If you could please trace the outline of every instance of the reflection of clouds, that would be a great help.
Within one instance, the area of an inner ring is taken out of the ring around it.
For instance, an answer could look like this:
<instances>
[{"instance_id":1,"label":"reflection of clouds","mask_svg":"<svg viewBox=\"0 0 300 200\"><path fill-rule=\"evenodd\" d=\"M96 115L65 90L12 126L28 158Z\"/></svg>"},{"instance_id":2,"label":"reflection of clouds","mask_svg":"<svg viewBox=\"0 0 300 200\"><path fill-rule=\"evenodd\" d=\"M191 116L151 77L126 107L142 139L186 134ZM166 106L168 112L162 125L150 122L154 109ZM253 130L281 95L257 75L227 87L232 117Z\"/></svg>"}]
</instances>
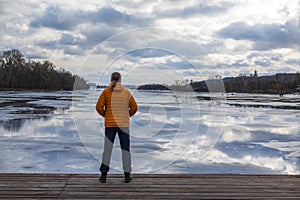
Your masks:
<instances>
[{"instance_id":1,"label":"reflection of clouds","mask_svg":"<svg viewBox=\"0 0 300 200\"><path fill-rule=\"evenodd\" d=\"M297 168L297 164L295 162L289 161L284 160L282 157L270 157L266 156L245 154L241 158L237 158L228 156L225 152L218 150L215 149L208 154L204 159L205 160L199 160L200 155L196 156L197 154L197 148L191 148L190 150L185 153L182 159L186 162L191 162L211 164L229 164L233 163L243 165L250 165L263 167L268 168L274 171L287 174L297 174L300 172Z\"/></svg>"},{"instance_id":2,"label":"reflection of clouds","mask_svg":"<svg viewBox=\"0 0 300 200\"><path fill-rule=\"evenodd\" d=\"M18 132L27 120L28 119L7 119L9 120L1 121L0 122L0 126L4 128L2 129L13 132Z\"/></svg>"},{"instance_id":3,"label":"reflection of clouds","mask_svg":"<svg viewBox=\"0 0 300 200\"><path fill-rule=\"evenodd\" d=\"M222 132L222 136L218 146L212 151L201 145L205 139L209 141L209 137L196 139L195 142L181 158L183 163L181 165L185 162L214 164L215 163L222 165L223 163L229 164L236 163L242 166L246 165L251 166L264 167L268 172L267 168L277 173L285 173L292 174L299 173L299 166L298 168L299 159L294 158L298 156L298 151L293 150L291 154L284 153L291 149L283 148L277 148L267 145L262 145L269 142L271 138L284 139L279 136L285 134L289 136L289 140L294 140L299 130L299 126L293 110L258 109L245 107L228 107L226 110L225 126ZM210 115L205 113L205 110L199 118L201 124L210 128L217 128L221 125L222 121L218 121ZM270 148L257 148L256 144L250 141L263 141L259 144ZM208 152L207 157L203 157L202 155L204 151ZM282 143L287 145L291 142L282 142ZM221 145L223 141L228 145ZM278 134L277 136L273 134ZM218 113L219 111L214 112Z\"/></svg>"},{"instance_id":4,"label":"reflection of clouds","mask_svg":"<svg viewBox=\"0 0 300 200\"><path fill-rule=\"evenodd\" d=\"M187 101L181 101L180 92L178 98L180 103L178 103L171 93L147 92L136 92L140 102L140 112L132 118L131 137L131 147L133 163L133 169L135 173L155 172L168 173L264 173L296 174L300 173L299 160L300 153L299 134L299 118L296 111L290 110L280 110L255 108L227 107L225 119L223 119L224 105L211 105L208 101L200 102L192 98ZM52 114L50 118L46 120L41 119L26 121L19 131L14 133L0 128L1 137L0 144L0 160L1 172L28 172L97 173L103 146L103 119L95 114L94 104L98 97L99 90L95 98L91 90L82 95L82 91L74 92L77 96L72 108L63 113ZM120 147L117 136L115 143L112 159L112 173L118 173L122 172ZM147 127L141 127L140 123L151 124ZM186 98L186 93L182 93L182 99ZM76 119L76 127L73 120ZM165 109L162 113L160 108Z\"/></svg>"},{"instance_id":5,"label":"reflection of clouds","mask_svg":"<svg viewBox=\"0 0 300 200\"><path fill-rule=\"evenodd\" d=\"M237 125L227 125L223 130L222 135L222 139L224 142L228 142L228 143L236 141L242 142L243 141L249 141L251 137L251 135L249 131L246 127Z\"/></svg>"},{"instance_id":6,"label":"reflection of clouds","mask_svg":"<svg viewBox=\"0 0 300 200\"><path fill-rule=\"evenodd\" d=\"M257 144L270 148L274 148L279 150L283 152L286 152L286 156L285 157L299 158L300 156L300 142L298 141L291 141L287 143L288 142L273 141L269 141L271 142L258 142L254 143Z\"/></svg>"},{"instance_id":7,"label":"reflection of clouds","mask_svg":"<svg viewBox=\"0 0 300 200\"><path fill-rule=\"evenodd\" d=\"M89 156L84 149L80 143L76 143L68 138L61 137L60 140L55 141L51 140L48 141L43 138L28 139L21 137L17 137L19 138L15 138L13 142L9 140L0 141L1 149L0 154L1 162L1 173L10 173L14 172L23 173L64 173L68 172L73 173L84 173L88 171L97 171L97 167L95 167L98 163Z\"/></svg>"},{"instance_id":8,"label":"reflection of clouds","mask_svg":"<svg viewBox=\"0 0 300 200\"><path fill-rule=\"evenodd\" d=\"M295 134L295 135L299 134L300 126L286 126L284 127L275 127L270 129L270 132L274 134L287 135L291 135Z\"/></svg>"},{"instance_id":9,"label":"reflection of clouds","mask_svg":"<svg viewBox=\"0 0 300 200\"><path fill-rule=\"evenodd\" d=\"M49 119L54 115L63 114L69 109L71 99L69 95L72 93L68 92L64 93L60 92L50 92L44 93L40 92L13 92L11 93L7 92L5 96L2 92L0 99L6 99L6 101L2 102L0 106L2 114L0 124L4 129L13 132L20 132L24 124L28 122L29 123L32 121L42 119L45 121Z\"/></svg>"},{"instance_id":10,"label":"reflection of clouds","mask_svg":"<svg viewBox=\"0 0 300 200\"><path fill-rule=\"evenodd\" d=\"M297 174L300 172L298 171L297 170L296 163L291 163L284 160L283 159L282 157L268 157L260 156L256 157L251 155L246 155L238 162L253 164L259 166L261 166L272 169L273 170L280 171L284 173L291 174Z\"/></svg>"},{"instance_id":11,"label":"reflection of clouds","mask_svg":"<svg viewBox=\"0 0 300 200\"><path fill-rule=\"evenodd\" d=\"M199 117L200 124L201 123L209 127L219 127L223 125L225 121L224 117L221 113L221 115L217 115L213 116L212 114L204 114Z\"/></svg>"},{"instance_id":12,"label":"reflection of clouds","mask_svg":"<svg viewBox=\"0 0 300 200\"><path fill-rule=\"evenodd\" d=\"M44 119L39 119L28 121L30 120L25 120L23 127L22 127L17 131L19 132L13 132L10 130L3 130L1 134L1 136L6 137L13 137L34 138L50 138L57 137L62 133L59 131L63 131L63 129L67 130L66 126L65 126L68 121L60 119L55 118L51 118L46 120Z\"/></svg>"}]
</instances>

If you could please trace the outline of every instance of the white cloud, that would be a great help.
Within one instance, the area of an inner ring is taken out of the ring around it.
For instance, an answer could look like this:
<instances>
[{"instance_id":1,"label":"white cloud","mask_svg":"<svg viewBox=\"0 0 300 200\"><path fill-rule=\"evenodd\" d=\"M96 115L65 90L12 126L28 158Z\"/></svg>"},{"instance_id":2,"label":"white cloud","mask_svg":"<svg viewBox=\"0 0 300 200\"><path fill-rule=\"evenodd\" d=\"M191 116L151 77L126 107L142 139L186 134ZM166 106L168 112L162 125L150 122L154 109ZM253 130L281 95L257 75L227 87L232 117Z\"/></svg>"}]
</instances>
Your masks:
<instances>
[{"instance_id":1,"label":"white cloud","mask_svg":"<svg viewBox=\"0 0 300 200\"><path fill-rule=\"evenodd\" d=\"M217 15L224 14L228 10L234 6L234 3L233 3L229 1L224 1L221 0L217 1L192 1L188 3L185 1L180 1L180 5L179 7L178 2L174 3L175 2L168 2L168 6L160 6L157 13L155 14L159 17L166 18L187 18L195 16L208 15Z\"/></svg>"},{"instance_id":2,"label":"white cloud","mask_svg":"<svg viewBox=\"0 0 300 200\"><path fill-rule=\"evenodd\" d=\"M254 25L250 25L244 22L239 22L233 23L219 31L219 35L224 38L231 38L235 40L247 40L253 42L253 48L259 50L264 50L282 48L290 48L299 47L300 35L299 18L294 20L285 22L284 24L279 24L275 23L269 24L263 24L259 23Z\"/></svg>"},{"instance_id":3,"label":"white cloud","mask_svg":"<svg viewBox=\"0 0 300 200\"><path fill-rule=\"evenodd\" d=\"M244 0L182 1L141 1L143 0L100 2L80 0L72 2L68 1L37 1L33 0L15 1L2 0L0 4L0 35L1 41L0 52L14 48L19 49L27 57L43 58L53 60L55 65L69 69L74 72L79 72L89 80L94 81L95 73L100 73L106 68L110 61L131 50L140 49L135 57L131 56L127 57L130 61L126 65L161 66L162 60L166 53L162 51L145 55L146 51L142 53L143 48L153 47L169 51L173 54L181 55L200 68L204 78L209 75L222 74L230 76L251 72L255 69L264 74L271 74L275 72L295 72L299 67L299 37L300 33L299 22L299 1L287 0L270 1L266 0ZM158 29L149 29L148 33L137 29L129 34L124 34L124 31L131 31L135 28L154 27L162 27L162 31ZM170 70L178 69L178 62L168 63ZM124 62L119 64L122 69L126 69ZM183 70L187 66L182 64Z\"/></svg>"}]
</instances>

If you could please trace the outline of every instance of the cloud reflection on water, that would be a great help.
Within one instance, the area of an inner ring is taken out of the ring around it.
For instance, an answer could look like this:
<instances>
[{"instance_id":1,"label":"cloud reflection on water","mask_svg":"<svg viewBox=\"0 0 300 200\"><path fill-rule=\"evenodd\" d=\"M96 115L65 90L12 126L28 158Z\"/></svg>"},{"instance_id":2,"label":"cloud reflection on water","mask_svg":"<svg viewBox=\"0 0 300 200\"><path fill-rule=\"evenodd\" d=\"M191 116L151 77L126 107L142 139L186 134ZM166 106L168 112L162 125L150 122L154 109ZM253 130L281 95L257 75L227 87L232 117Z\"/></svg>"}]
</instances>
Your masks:
<instances>
[{"instance_id":1,"label":"cloud reflection on water","mask_svg":"<svg viewBox=\"0 0 300 200\"><path fill-rule=\"evenodd\" d=\"M182 93L174 102L174 95L169 93L163 93L156 97L153 93L140 92L136 93L140 109L133 119L131 128L133 167L135 173L145 173L149 172L162 173L255 173L300 174L300 155L299 114L297 110L244 107L236 107L225 103L215 104L208 101L199 101L189 93ZM95 113L94 104L100 91L89 90L76 93L72 106L70 100L62 100L56 99L37 101L41 106L45 105L65 109L61 112L44 113L31 118L26 118L27 114L17 113L11 114L10 112L17 108L10 107L0 110L2 114L0 132L0 172L92 173L97 173L103 146L103 120ZM118 138L112 156L112 173L118 173L122 170ZM11 128L5 128L4 122L10 124L9 120L20 120L15 124L11 123ZM51 95L57 96L61 94L45 93L45 97ZM21 91L20 95L30 100L31 97L24 95ZM155 109L163 107L163 112ZM71 93L65 95L70 99ZM151 97L151 103L146 98ZM160 105L155 107L151 109L152 105Z\"/></svg>"}]
</instances>

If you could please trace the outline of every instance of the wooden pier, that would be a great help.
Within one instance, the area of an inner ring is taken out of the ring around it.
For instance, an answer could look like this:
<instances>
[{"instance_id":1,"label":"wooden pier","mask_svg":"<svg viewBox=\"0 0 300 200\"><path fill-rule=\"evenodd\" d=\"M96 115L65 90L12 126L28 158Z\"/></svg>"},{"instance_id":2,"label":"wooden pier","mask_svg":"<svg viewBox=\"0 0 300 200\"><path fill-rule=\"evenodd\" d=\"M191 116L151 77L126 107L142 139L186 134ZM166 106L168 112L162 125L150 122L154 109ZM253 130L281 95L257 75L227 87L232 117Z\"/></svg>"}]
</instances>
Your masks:
<instances>
[{"instance_id":1,"label":"wooden pier","mask_svg":"<svg viewBox=\"0 0 300 200\"><path fill-rule=\"evenodd\" d=\"M190 174L133 174L134 180L130 183L124 183L123 175L109 173L107 183L103 184L98 181L99 175L93 174L0 174L0 198L3 199L66 199L300 199L300 175L228 175L224 174L220 175Z\"/></svg>"}]
</instances>

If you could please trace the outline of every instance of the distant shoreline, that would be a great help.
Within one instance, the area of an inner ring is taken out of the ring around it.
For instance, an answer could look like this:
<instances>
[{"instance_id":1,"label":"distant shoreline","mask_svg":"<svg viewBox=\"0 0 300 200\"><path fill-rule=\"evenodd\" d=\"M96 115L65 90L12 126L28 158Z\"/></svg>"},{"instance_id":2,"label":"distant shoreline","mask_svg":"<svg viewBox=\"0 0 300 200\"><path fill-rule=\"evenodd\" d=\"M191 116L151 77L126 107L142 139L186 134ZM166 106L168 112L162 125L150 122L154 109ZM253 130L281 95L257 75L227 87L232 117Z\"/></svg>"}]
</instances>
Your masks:
<instances>
[{"instance_id":1,"label":"distant shoreline","mask_svg":"<svg viewBox=\"0 0 300 200\"><path fill-rule=\"evenodd\" d=\"M76 90L67 90L59 89L61 90L53 89L54 90L50 89L34 89L18 88L0 88L0 92L10 92L8 91L16 92L18 91L23 92L53 92L68 91L78 91ZM82 90L89 90L87 89L79 89Z\"/></svg>"},{"instance_id":2,"label":"distant shoreline","mask_svg":"<svg viewBox=\"0 0 300 200\"><path fill-rule=\"evenodd\" d=\"M220 79L214 79L196 82L190 84L194 91L201 92L221 92L225 91L228 93L248 93L271 94L278 94L282 96L284 94L292 94L300 92L300 73L279 73L274 75L268 76L252 76L227 77Z\"/></svg>"},{"instance_id":3,"label":"distant shoreline","mask_svg":"<svg viewBox=\"0 0 300 200\"><path fill-rule=\"evenodd\" d=\"M42 89L35 89L19 88L0 88L0 91L15 91L30 92L48 92L57 91L61 91L59 90Z\"/></svg>"},{"instance_id":4,"label":"distant shoreline","mask_svg":"<svg viewBox=\"0 0 300 200\"><path fill-rule=\"evenodd\" d=\"M167 90L180 91L203 92L231 93L245 93L268 94L279 94L281 97L285 94L295 94L300 93L300 73L281 73L270 76L253 76L248 76L228 77L215 79L211 79L202 81L192 82L185 82L185 84L166 85L160 84L149 84L141 85L136 89L151 90Z\"/></svg>"},{"instance_id":5,"label":"distant shoreline","mask_svg":"<svg viewBox=\"0 0 300 200\"><path fill-rule=\"evenodd\" d=\"M85 89L90 88L85 79L62 68L55 66L52 62L48 61L34 61L26 59L23 55L19 50L14 49L10 51L4 51L0 59L1 66L0 69L1 78L0 79L0 89L5 91L10 90L30 90L44 91L53 90L55 91L60 90L73 90L74 88L79 89Z\"/></svg>"},{"instance_id":6,"label":"distant shoreline","mask_svg":"<svg viewBox=\"0 0 300 200\"><path fill-rule=\"evenodd\" d=\"M167 87L169 86L165 86L161 84L144 84L146 85L141 85L137 87L137 90L169 90L171 89Z\"/></svg>"}]
</instances>

